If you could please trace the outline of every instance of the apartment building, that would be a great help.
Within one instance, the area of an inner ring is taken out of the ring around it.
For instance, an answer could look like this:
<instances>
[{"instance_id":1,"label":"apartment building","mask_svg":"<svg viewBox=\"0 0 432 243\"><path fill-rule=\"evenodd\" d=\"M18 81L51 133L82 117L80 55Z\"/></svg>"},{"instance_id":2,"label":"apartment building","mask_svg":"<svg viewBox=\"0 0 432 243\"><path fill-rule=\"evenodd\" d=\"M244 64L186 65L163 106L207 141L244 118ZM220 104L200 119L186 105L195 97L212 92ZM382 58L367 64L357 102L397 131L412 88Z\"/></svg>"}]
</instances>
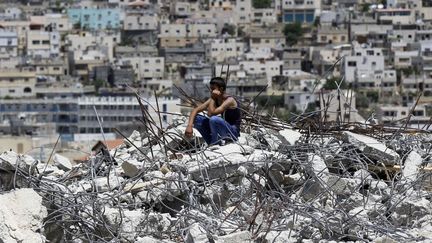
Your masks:
<instances>
[{"instance_id":1,"label":"apartment building","mask_svg":"<svg viewBox=\"0 0 432 243\"><path fill-rule=\"evenodd\" d=\"M24 71L17 69L12 69L10 70L2 70L0 73L0 97L2 98L9 97L14 98L31 97L35 96L34 89L36 82L36 76L35 72Z\"/></svg>"},{"instance_id":2,"label":"apartment building","mask_svg":"<svg viewBox=\"0 0 432 243\"><path fill-rule=\"evenodd\" d=\"M161 24L159 38L161 47L184 47L189 44L192 44L196 42L200 39L211 38L216 38L217 34L216 24L182 24Z\"/></svg>"},{"instance_id":3,"label":"apartment building","mask_svg":"<svg viewBox=\"0 0 432 243\"><path fill-rule=\"evenodd\" d=\"M36 58L49 58L58 57L60 54L60 48L61 40L59 32L52 32L35 30L33 31L28 31L26 41L27 39L27 55Z\"/></svg>"},{"instance_id":4,"label":"apartment building","mask_svg":"<svg viewBox=\"0 0 432 243\"><path fill-rule=\"evenodd\" d=\"M160 79L164 77L165 57L124 57L120 59L119 58L118 63L122 65L130 65L134 69L137 80L148 79Z\"/></svg>"},{"instance_id":5,"label":"apartment building","mask_svg":"<svg viewBox=\"0 0 432 243\"><path fill-rule=\"evenodd\" d=\"M249 41L249 46L251 49L256 48L261 48L265 47L270 48L283 48L286 46L286 42L285 37L282 32L283 25L275 25L271 26L261 27L254 26L248 29Z\"/></svg>"},{"instance_id":6,"label":"apartment building","mask_svg":"<svg viewBox=\"0 0 432 243\"><path fill-rule=\"evenodd\" d=\"M109 29L116 29L121 27L120 16L120 9L116 8L71 8L73 9L68 9L67 13L70 21L73 25L78 25L82 29L94 30Z\"/></svg>"},{"instance_id":7,"label":"apartment building","mask_svg":"<svg viewBox=\"0 0 432 243\"><path fill-rule=\"evenodd\" d=\"M69 19L66 15L60 14L54 14L50 13L52 14L46 14L42 16L30 16L30 21L32 25L39 25L48 30L50 30L57 31L61 33L65 33L71 30L72 29L72 25L69 20Z\"/></svg>"},{"instance_id":8,"label":"apartment building","mask_svg":"<svg viewBox=\"0 0 432 243\"><path fill-rule=\"evenodd\" d=\"M236 23L239 25L246 25L251 23L252 17L252 8L253 10L252 4L252 0L236 0L235 8L234 8L236 19Z\"/></svg>"},{"instance_id":9,"label":"apartment building","mask_svg":"<svg viewBox=\"0 0 432 243\"><path fill-rule=\"evenodd\" d=\"M282 0L283 18L283 22L286 23L298 22L303 23L307 23L312 24L315 20L316 16L319 16L321 8L321 0Z\"/></svg>"},{"instance_id":10,"label":"apartment building","mask_svg":"<svg viewBox=\"0 0 432 243\"><path fill-rule=\"evenodd\" d=\"M242 40L235 38L221 38L217 39L212 39L206 46L206 55L207 61L214 62L223 62L231 58L236 58L243 55L246 47L244 42Z\"/></svg>"},{"instance_id":11,"label":"apartment building","mask_svg":"<svg viewBox=\"0 0 432 243\"><path fill-rule=\"evenodd\" d=\"M264 9L254 9L252 10L251 19L252 24L259 25L272 25L278 23L277 15L274 9L272 8L266 8Z\"/></svg>"},{"instance_id":12,"label":"apartment building","mask_svg":"<svg viewBox=\"0 0 432 243\"><path fill-rule=\"evenodd\" d=\"M374 78L377 73L382 73L384 69L384 58L383 53L381 48L372 48L365 44L360 45L356 44L354 46L353 55L346 56L343 62L343 71L345 79L348 83L365 82L371 84L375 78ZM373 87L379 86L379 83L374 83ZM360 83L359 86L363 86Z\"/></svg>"},{"instance_id":13,"label":"apartment building","mask_svg":"<svg viewBox=\"0 0 432 243\"><path fill-rule=\"evenodd\" d=\"M0 31L0 59L5 59L16 58L18 55L18 36L16 32L6 31Z\"/></svg>"},{"instance_id":14,"label":"apartment building","mask_svg":"<svg viewBox=\"0 0 432 243\"><path fill-rule=\"evenodd\" d=\"M126 133L138 128L140 124L139 119L142 119L141 108L135 96L118 97L90 97L46 99L34 99L4 100L0 105L0 118L2 121L13 120L19 115L36 123L55 123L57 132L61 134L72 134L76 133L83 134L90 133L113 132L115 127ZM177 99L158 97L159 110L163 112L176 113L180 113L180 108L177 104L181 101ZM149 110L150 115L155 121L159 121L159 116L156 111L157 106L155 97L147 97L143 100L144 108ZM166 127L168 124L172 123L173 115L161 114L162 126Z\"/></svg>"},{"instance_id":15,"label":"apartment building","mask_svg":"<svg viewBox=\"0 0 432 243\"><path fill-rule=\"evenodd\" d=\"M348 32L346 29L323 26L317 30L316 39L318 44L326 45L327 44L344 44L349 42L348 39Z\"/></svg>"}]
</instances>

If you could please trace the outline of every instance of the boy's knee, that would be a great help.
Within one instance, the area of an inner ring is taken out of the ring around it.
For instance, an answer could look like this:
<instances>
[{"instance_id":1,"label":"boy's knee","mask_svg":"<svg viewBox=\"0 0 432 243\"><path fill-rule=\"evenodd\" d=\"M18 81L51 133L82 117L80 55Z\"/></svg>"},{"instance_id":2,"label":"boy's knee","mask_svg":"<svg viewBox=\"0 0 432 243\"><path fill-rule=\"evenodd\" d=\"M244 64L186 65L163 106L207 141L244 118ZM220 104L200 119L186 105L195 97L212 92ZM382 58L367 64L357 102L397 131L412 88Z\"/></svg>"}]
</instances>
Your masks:
<instances>
[{"instance_id":1,"label":"boy's knee","mask_svg":"<svg viewBox=\"0 0 432 243\"><path fill-rule=\"evenodd\" d=\"M217 116L211 116L210 119L210 123L212 124L216 124L220 123L224 121L221 117Z\"/></svg>"}]
</instances>

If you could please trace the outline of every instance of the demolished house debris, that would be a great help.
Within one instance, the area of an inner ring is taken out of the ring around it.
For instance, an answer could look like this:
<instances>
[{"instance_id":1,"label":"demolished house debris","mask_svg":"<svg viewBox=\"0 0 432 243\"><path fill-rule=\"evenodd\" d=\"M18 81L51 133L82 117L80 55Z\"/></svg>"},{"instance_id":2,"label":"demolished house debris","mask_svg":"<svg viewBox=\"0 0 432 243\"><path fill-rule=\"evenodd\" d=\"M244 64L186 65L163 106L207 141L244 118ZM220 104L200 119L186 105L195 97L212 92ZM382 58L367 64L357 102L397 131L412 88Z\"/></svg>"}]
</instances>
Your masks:
<instances>
[{"instance_id":1,"label":"demolished house debris","mask_svg":"<svg viewBox=\"0 0 432 243\"><path fill-rule=\"evenodd\" d=\"M430 164L431 135L419 130L396 129L360 124L327 124L313 117L287 123L249 111L245 108L245 124L239 141L222 146L207 146L200 137L190 140L183 140L185 118L180 116L175 123L163 130L158 122L150 120L143 109L143 123L149 129L125 137L124 144L113 150L90 157L88 162L73 166L63 157L54 156L54 164L48 164L8 150L0 155L0 214L5 220L0 223L0 243L31 237L32 242L61 242L285 242L370 241L382 242L409 241L432 241L431 169ZM16 201L25 196L23 206ZM10 210L16 212L14 218L9 215Z\"/></svg>"}]
</instances>

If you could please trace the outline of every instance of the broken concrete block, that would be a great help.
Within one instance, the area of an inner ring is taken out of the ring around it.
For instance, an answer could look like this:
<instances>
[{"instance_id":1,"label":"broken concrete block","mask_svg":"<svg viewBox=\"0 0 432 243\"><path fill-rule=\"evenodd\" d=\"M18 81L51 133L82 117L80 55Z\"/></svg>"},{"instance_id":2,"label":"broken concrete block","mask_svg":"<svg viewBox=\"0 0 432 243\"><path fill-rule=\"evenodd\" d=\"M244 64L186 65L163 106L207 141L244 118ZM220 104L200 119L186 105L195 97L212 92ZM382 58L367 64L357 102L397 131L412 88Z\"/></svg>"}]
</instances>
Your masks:
<instances>
[{"instance_id":1,"label":"broken concrete block","mask_svg":"<svg viewBox=\"0 0 432 243\"><path fill-rule=\"evenodd\" d=\"M137 175L140 171L142 167L142 162L140 162L135 159L131 159L127 161L124 161L121 165L123 169L125 175L129 177L133 177Z\"/></svg>"},{"instance_id":2,"label":"broken concrete block","mask_svg":"<svg viewBox=\"0 0 432 243\"><path fill-rule=\"evenodd\" d=\"M308 154L308 161L311 165L310 171L313 173L319 178L323 180L326 180L328 176L329 172L329 171L325 162L319 155L313 154Z\"/></svg>"},{"instance_id":3,"label":"broken concrete block","mask_svg":"<svg viewBox=\"0 0 432 243\"><path fill-rule=\"evenodd\" d=\"M419 173L419 168L421 165L423 161L421 155L414 151L410 152L405 161L404 166L402 172L402 176L409 181L413 181L417 179L418 171Z\"/></svg>"},{"instance_id":4,"label":"broken concrete block","mask_svg":"<svg viewBox=\"0 0 432 243\"><path fill-rule=\"evenodd\" d=\"M299 132L294 130L288 129L284 129L279 131L279 134L284 137L284 138L289 144L287 145L295 145L297 141L301 138L302 134Z\"/></svg>"},{"instance_id":5,"label":"broken concrete block","mask_svg":"<svg viewBox=\"0 0 432 243\"><path fill-rule=\"evenodd\" d=\"M194 223L189 227L185 242L188 243L205 243L209 241L206 230L197 223Z\"/></svg>"},{"instance_id":6,"label":"broken concrete block","mask_svg":"<svg viewBox=\"0 0 432 243\"><path fill-rule=\"evenodd\" d=\"M124 180L124 178L116 176L117 175L111 174L110 174L109 178L107 177L100 177L95 179L94 182L96 186L96 190L99 192L104 192L118 188Z\"/></svg>"},{"instance_id":7,"label":"broken concrete block","mask_svg":"<svg viewBox=\"0 0 432 243\"><path fill-rule=\"evenodd\" d=\"M234 233L219 237L215 240L215 243L237 243L241 242L246 243L251 242L249 243L255 242L250 238L252 238L252 234L248 231L242 231Z\"/></svg>"},{"instance_id":8,"label":"broken concrete block","mask_svg":"<svg viewBox=\"0 0 432 243\"><path fill-rule=\"evenodd\" d=\"M69 159L59 154L55 154L53 158L54 164L60 169L65 170L63 171L68 171L72 169L72 165Z\"/></svg>"},{"instance_id":9,"label":"broken concrete block","mask_svg":"<svg viewBox=\"0 0 432 243\"><path fill-rule=\"evenodd\" d=\"M14 171L16 167L17 167L26 171L30 171L29 170L31 166L35 166L37 165L37 161L27 155L20 155L16 153L13 151L6 151L0 154L0 169L12 171Z\"/></svg>"},{"instance_id":10,"label":"broken concrete block","mask_svg":"<svg viewBox=\"0 0 432 243\"><path fill-rule=\"evenodd\" d=\"M297 238L296 238L292 236L296 233L288 230L285 231L274 231L264 232L259 235L259 236L262 240L260 242L282 243L293 243L298 242Z\"/></svg>"},{"instance_id":11,"label":"broken concrete block","mask_svg":"<svg viewBox=\"0 0 432 243\"><path fill-rule=\"evenodd\" d=\"M153 238L148 236L143 236L145 237L138 237L135 241L135 243L175 243L174 241L166 240L161 240Z\"/></svg>"},{"instance_id":12,"label":"broken concrete block","mask_svg":"<svg viewBox=\"0 0 432 243\"><path fill-rule=\"evenodd\" d=\"M336 194L337 195L348 195L358 190L359 185L356 180L347 178L340 178L342 177L332 175L328 177L327 184L330 190Z\"/></svg>"},{"instance_id":13,"label":"broken concrete block","mask_svg":"<svg viewBox=\"0 0 432 243\"><path fill-rule=\"evenodd\" d=\"M394 224L404 226L412 226L413 221L430 214L431 213L432 203L428 200L424 198L410 197L405 197L401 195L397 195L391 199L392 209L393 207L394 214L392 215Z\"/></svg>"},{"instance_id":14,"label":"broken concrete block","mask_svg":"<svg viewBox=\"0 0 432 243\"><path fill-rule=\"evenodd\" d=\"M0 218L2 219L0 222L0 242L7 243L16 243L14 242L30 243L45 242L45 237L39 233L43 227L43 220L47 215L47 210L42 204L42 198L32 189L19 189L0 195Z\"/></svg>"},{"instance_id":15,"label":"broken concrete block","mask_svg":"<svg viewBox=\"0 0 432 243\"><path fill-rule=\"evenodd\" d=\"M384 144L373 138L363 135L353 133L348 131L343 131L344 141L353 145L362 152L368 157L383 163L387 165L392 165L397 164L400 158L398 154L393 150L389 148Z\"/></svg>"}]
</instances>

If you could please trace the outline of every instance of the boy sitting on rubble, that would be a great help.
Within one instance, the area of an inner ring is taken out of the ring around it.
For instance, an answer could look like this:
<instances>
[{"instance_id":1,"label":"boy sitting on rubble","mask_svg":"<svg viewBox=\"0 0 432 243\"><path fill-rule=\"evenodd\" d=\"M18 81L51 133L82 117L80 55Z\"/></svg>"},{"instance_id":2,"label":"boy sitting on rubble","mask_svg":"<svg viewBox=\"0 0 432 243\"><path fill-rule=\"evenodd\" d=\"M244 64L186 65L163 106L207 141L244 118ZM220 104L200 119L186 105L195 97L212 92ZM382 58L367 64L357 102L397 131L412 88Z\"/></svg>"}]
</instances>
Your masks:
<instances>
[{"instance_id":1,"label":"boy sitting on rubble","mask_svg":"<svg viewBox=\"0 0 432 243\"><path fill-rule=\"evenodd\" d=\"M205 140L207 144L211 145L216 144L224 144L225 141L236 141L240 135L241 113L238 103L235 98L226 94L226 84L223 78L219 77L213 77L210 82L211 96L207 101L195 108L193 110L190 115L188 125L185 131L185 136L191 138L193 133L193 128L197 129ZM197 115L199 113L207 109L207 116Z\"/></svg>"}]
</instances>

